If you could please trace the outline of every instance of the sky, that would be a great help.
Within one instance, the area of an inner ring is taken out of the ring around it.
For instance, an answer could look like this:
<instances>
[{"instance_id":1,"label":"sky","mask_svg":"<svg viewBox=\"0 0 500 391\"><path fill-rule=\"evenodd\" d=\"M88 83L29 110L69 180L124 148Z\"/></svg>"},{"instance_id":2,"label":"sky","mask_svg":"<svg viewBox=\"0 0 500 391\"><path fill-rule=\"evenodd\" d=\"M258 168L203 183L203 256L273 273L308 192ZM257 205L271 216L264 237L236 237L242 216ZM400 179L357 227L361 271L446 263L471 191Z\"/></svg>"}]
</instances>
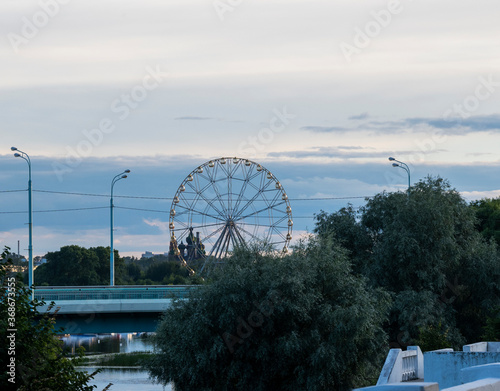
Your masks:
<instances>
[{"instance_id":1,"label":"sky","mask_svg":"<svg viewBox=\"0 0 500 391\"><path fill-rule=\"evenodd\" d=\"M125 255L168 251L168 211L178 187L192 170L209 160L225 156L237 156L259 162L275 174L285 188L294 212L294 240L315 228L313 215L321 210L333 213L350 202L356 207L365 204L365 198L383 191L404 191L407 185L406 172L390 165L389 155L409 165L413 184L429 175L445 177L468 200L500 196L500 162L497 149L500 141L500 30L497 0L388 1L316 0L144 0L140 1L4 0L0 5L0 245L7 245L27 256L27 164L9 151L12 145L29 154L33 165L34 255L41 255L72 243L87 247L109 245L109 191L112 178L127 168L132 170L128 178L115 185L115 203L115 248Z\"/></svg>"}]
</instances>

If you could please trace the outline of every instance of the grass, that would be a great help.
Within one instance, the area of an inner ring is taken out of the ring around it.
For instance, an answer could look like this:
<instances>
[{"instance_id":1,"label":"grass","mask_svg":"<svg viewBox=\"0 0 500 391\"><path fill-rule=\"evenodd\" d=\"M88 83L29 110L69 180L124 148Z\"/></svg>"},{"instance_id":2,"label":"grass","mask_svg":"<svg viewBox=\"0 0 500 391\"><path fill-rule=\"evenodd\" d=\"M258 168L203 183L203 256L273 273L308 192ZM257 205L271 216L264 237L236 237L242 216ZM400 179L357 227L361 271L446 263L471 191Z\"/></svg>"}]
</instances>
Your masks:
<instances>
[{"instance_id":1,"label":"grass","mask_svg":"<svg viewBox=\"0 0 500 391\"><path fill-rule=\"evenodd\" d=\"M85 357L81 365L90 366L103 367L114 366L119 367L123 367L142 366L143 362L149 358L153 354L150 352L146 352L142 351L140 352L121 353L101 355L101 356Z\"/></svg>"}]
</instances>

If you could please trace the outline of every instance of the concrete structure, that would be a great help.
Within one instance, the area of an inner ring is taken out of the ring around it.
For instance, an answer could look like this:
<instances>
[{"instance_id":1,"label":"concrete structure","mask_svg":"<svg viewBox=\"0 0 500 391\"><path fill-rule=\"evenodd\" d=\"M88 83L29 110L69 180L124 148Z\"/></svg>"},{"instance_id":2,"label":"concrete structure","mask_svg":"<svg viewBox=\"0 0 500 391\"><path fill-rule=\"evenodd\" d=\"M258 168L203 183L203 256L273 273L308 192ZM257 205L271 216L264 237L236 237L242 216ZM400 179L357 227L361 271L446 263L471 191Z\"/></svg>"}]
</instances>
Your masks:
<instances>
[{"instance_id":1,"label":"concrete structure","mask_svg":"<svg viewBox=\"0 0 500 391\"><path fill-rule=\"evenodd\" d=\"M92 333L116 333L139 332L155 332L161 314L170 307L175 299L186 298L193 286L100 286L98 287L40 287L35 289L35 298L46 301L45 305L40 308L41 312L45 311L56 312L56 328L64 328L63 333L73 334ZM54 301L53 307L49 304Z\"/></svg>"},{"instance_id":2,"label":"concrete structure","mask_svg":"<svg viewBox=\"0 0 500 391\"><path fill-rule=\"evenodd\" d=\"M499 348L500 343L482 342L471 345L465 345L462 351L455 351L448 349L426 352L424 354L424 363L425 381L438 382L441 388L453 387L461 384L460 370L464 368L487 364L500 362L500 352ZM488 351L488 346L493 349Z\"/></svg>"},{"instance_id":3,"label":"concrete structure","mask_svg":"<svg viewBox=\"0 0 500 391\"><path fill-rule=\"evenodd\" d=\"M500 391L500 342L481 342L475 344L465 345L462 351L453 351L453 349L444 349L422 353L417 346L409 347L407 351L401 351L401 349L391 349L387 357L376 386L367 387L362 390L379 391L395 391L399 389L409 391L438 391L439 389L449 391Z\"/></svg>"},{"instance_id":4,"label":"concrete structure","mask_svg":"<svg viewBox=\"0 0 500 391\"><path fill-rule=\"evenodd\" d=\"M460 371L460 375L461 383L467 383L487 378L500 378L500 363L491 363L493 364L488 364L472 367L464 368Z\"/></svg>"},{"instance_id":5,"label":"concrete structure","mask_svg":"<svg viewBox=\"0 0 500 391\"><path fill-rule=\"evenodd\" d=\"M400 349L391 349L387 357L376 386L381 385L396 383L424 378L423 354L418 346L409 346L407 351L403 351Z\"/></svg>"}]
</instances>

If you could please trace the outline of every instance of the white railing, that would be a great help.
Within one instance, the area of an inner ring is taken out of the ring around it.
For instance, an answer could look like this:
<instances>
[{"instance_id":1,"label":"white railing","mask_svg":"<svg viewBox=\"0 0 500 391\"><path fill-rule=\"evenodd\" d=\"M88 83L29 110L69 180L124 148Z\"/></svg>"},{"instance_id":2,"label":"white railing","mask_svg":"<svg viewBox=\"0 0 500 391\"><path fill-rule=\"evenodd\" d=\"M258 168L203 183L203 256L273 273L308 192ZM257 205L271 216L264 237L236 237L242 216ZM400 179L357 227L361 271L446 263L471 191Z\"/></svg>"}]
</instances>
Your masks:
<instances>
[{"instance_id":1,"label":"white railing","mask_svg":"<svg viewBox=\"0 0 500 391\"><path fill-rule=\"evenodd\" d=\"M418 378L417 375L418 364L417 359L417 351L412 350L401 353L408 353L402 355L402 381L414 380Z\"/></svg>"},{"instance_id":2,"label":"white railing","mask_svg":"<svg viewBox=\"0 0 500 391\"><path fill-rule=\"evenodd\" d=\"M392 349L390 350L378 380L377 385L405 382L410 380L423 379L423 356L419 346L410 346L405 352L400 349Z\"/></svg>"},{"instance_id":3,"label":"white railing","mask_svg":"<svg viewBox=\"0 0 500 391\"><path fill-rule=\"evenodd\" d=\"M71 287L37 287L34 291L35 298L47 301L45 302L64 300L94 300L139 299L152 300L170 298L188 298L190 289L197 289L195 285L150 286L146 285L142 286L131 286L123 285L121 286L93 286Z\"/></svg>"}]
</instances>

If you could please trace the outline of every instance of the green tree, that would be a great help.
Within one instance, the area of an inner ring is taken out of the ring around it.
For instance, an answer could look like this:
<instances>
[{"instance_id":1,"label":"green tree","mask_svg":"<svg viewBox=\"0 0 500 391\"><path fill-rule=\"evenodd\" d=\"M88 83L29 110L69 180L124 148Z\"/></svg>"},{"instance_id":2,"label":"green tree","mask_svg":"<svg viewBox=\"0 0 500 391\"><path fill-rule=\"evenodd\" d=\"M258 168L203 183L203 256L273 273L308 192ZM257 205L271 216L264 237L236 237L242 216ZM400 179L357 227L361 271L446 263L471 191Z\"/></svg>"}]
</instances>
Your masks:
<instances>
[{"instance_id":1,"label":"green tree","mask_svg":"<svg viewBox=\"0 0 500 391\"><path fill-rule=\"evenodd\" d=\"M148 267L145 274L145 278L153 280L159 284L166 279L168 280L171 277L172 282L176 277L182 277L182 282L184 279L189 277L189 273L187 269L181 266L179 262L173 262L163 261L165 262L155 263ZM179 278L175 281L181 281Z\"/></svg>"},{"instance_id":2,"label":"green tree","mask_svg":"<svg viewBox=\"0 0 500 391\"><path fill-rule=\"evenodd\" d=\"M329 214L323 210L315 216L316 224L313 232L322 237L332 237L348 251L353 264L353 270L360 273L366 270L366 262L372 249L372 241L367 229L360 222L360 215L350 203L347 207L343 208L336 212Z\"/></svg>"},{"instance_id":3,"label":"green tree","mask_svg":"<svg viewBox=\"0 0 500 391\"><path fill-rule=\"evenodd\" d=\"M500 307L494 311L493 316L489 317L486 322L486 326L484 328L484 332L482 340L485 341L495 341L500 342Z\"/></svg>"},{"instance_id":4,"label":"green tree","mask_svg":"<svg viewBox=\"0 0 500 391\"><path fill-rule=\"evenodd\" d=\"M485 199L475 201L471 203L471 207L475 212L477 219L477 229L487 240L492 239L496 240L497 245L500 244L500 198L490 199L485 198Z\"/></svg>"},{"instance_id":5,"label":"green tree","mask_svg":"<svg viewBox=\"0 0 500 391\"><path fill-rule=\"evenodd\" d=\"M385 321L389 297L381 291L369 289L364 279L353 274L345 251L325 240L302 245L287 257L275 257L250 250L237 250L222 270L214 272L212 283L201 287L189 300L178 301L165 314L158 328L155 340L156 354L147 366L151 376L162 384L173 381L178 389L185 391L232 390L302 390L349 389L356 385L368 384L363 376L378 372L386 352L386 336L380 325ZM368 382L375 382L377 375Z\"/></svg>"},{"instance_id":6,"label":"green tree","mask_svg":"<svg viewBox=\"0 0 500 391\"><path fill-rule=\"evenodd\" d=\"M319 216L316 232L321 236L332 234L350 249L359 268L369 279L373 286L381 287L392 293L393 301L388 330L391 340L394 344L407 345L418 339L421 330L447 330L447 338L454 347L460 346L464 341L475 342L479 338L486 318L500 301L500 264L495 243L487 243L477 231L475 212L448 182L440 178L429 177L412 186L408 192L383 192L370 199L354 219L352 211ZM364 251L356 250L357 246Z\"/></svg>"},{"instance_id":7,"label":"green tree","mask_svg":"<svg viewBox=\"0 0 500 391\"><path fill-rule=\"evenodd\" d=\"M61 286L70 286L74 285L78 286L93 285L108 285L110 273L109 269L110 251L110 247L96 247L87 249L76 245L63 246L59 251L50 252L46 255L47 263L42 265L35 270L35 280L37 285L47 283L48 285ZM115 272L117 285L123 283L126 273L126 269L123 261L115 249Z\"/></svg>"},{"instance_id":8,"label":"green tree","mask_svg":"<svg viewBox=\"0 0 500 391\"><path fill-rule=\"evenodd\" d=\"M0 299L0 364L3 369L0 374L0 380L3 390L38 391L60 391L73 390L90 391L95 387L87 385L96 373L89 375L87 373L78 371L74 367L82 361L79 359L71 360L63 356L62 346L55 334L54 321L51 315L47 313L40 314L37 308L45 303L35 300L31 300L31 291L24 286L19 276L9 273L8 248L1 254L0 269L0 280L1 284ZM11 375L4 369L9 368L8 364L15 368L15 384L11 380Z\"/></svg>"}]
</instances>

